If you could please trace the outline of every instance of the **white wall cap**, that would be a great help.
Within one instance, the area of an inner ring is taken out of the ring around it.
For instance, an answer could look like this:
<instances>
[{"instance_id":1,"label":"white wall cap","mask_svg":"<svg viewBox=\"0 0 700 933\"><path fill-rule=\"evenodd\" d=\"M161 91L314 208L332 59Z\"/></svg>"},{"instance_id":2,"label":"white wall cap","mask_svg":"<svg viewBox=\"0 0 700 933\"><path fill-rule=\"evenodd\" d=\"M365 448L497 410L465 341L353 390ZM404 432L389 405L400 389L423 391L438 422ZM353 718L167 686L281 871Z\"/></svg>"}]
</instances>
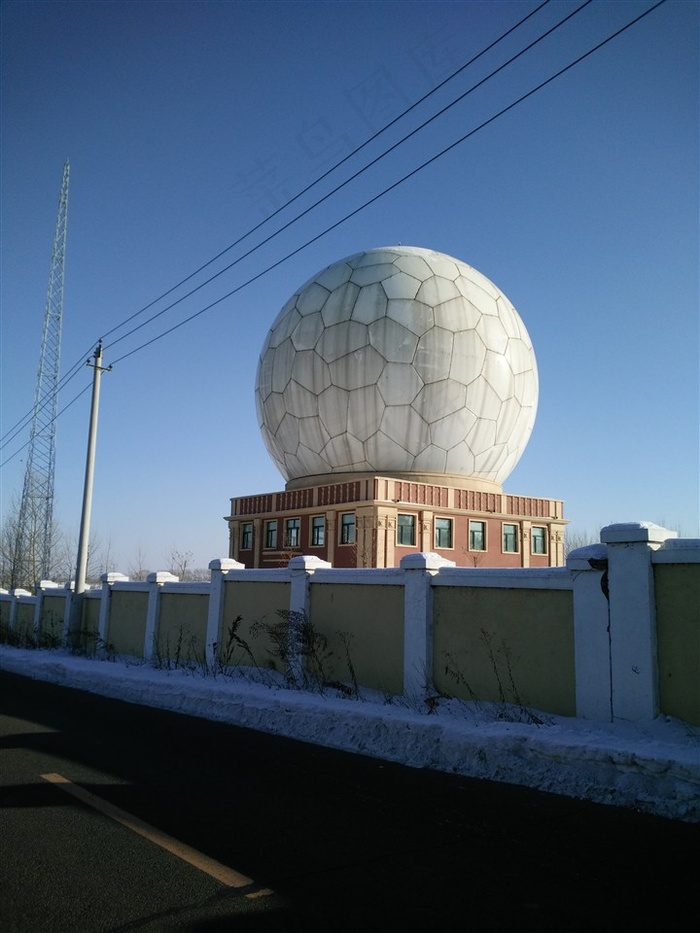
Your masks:
<instances>
[{"instance_id":1,"label":"white wall cap","mask_svg":"<svg viewBox=\"0 0 700 933\"><path fill-rule=\"evenodd\" d=\"M661 546L660 550L675 550L696 549L700 549L700 538L675 538L671 537L664 541Z\"/></svg>"},{"instance_id":2,"label":"white wall cap","mask_svg":"<svg viewBox=\"0 0 700 933\"><path fill-rule=\"evenodd\" d=\"M126 575L122 574L118 572L110 572L103 574L100 578L103 584L110 584L119 581L129 581L130 578Z\"/></svg>"},{"instance_id":3,"label":"white wall cap","mask_svg":"<svg viewBox=\"0 0 700 933\"><path fill-rule=\"evenodd\" d=\"M179 577L166 571L159 571L157 572L149 573L146 579L146 583L156 583L179 582Z\"/></svg>"},{"instance_id":4,"label":"white wall cap","mask_svg":"<svg viewBox=\"0 0 700 933\"><path fill-rule=\"evenodd\" d=\"M664 528L653 523L644 521L644 522L621 523L608 525L601 529L600 535L602 543L633 543L637 542L660 543L669 538L677 538L677 533Z\"/></svg>"},{"instance_id":5,"label":"white wall cap","mask_svg":"<svg viewBox=\"0 0 700 933\"><path fill-rule=\"evenodd\" d=\"M32 594L31 592L23 588L15 588L11 591L14 596L20 597L31 596Z\"/></svg>"},{"instance_id":6,"label":"white wall cap","mask_svg":"<svg viewBox=\"0 0 700 933\"><path fill-rule=\"evenodd\" d=\"M245 569L245 565L242 563L230 558L218 558L213 560L209 563L208 568L211 571L223 571Z\"/></svg>"},{"instance_id":7,"label":"white wall cap","mask_svg":"<svg viewBox=\"0 0 700 933\"><path fill-rule=\"evenodd\" d=\"M567 557L566 562L567 569L578 570L601 569L593 566L590 562L607 561L608 558L607 545L598 543L585 546L572 550Z\"/></svg>"},{"instance_id":8,"label":"white wall cap","mask_svg":"<svg viewBox=\"0 0 700 933\"><path fill-rule=\"evenodd\" d=\"M693 563L700 563L700 539L696 538L669 538L655 551L651 554L653 563L680 563L684 564Z\"/></svg>"},{"instance_id":9,"label":"white wall cap","mask_svg":"<svg viewBox=\"0 0 700 933\"><path fill-rule=\"evenodd\" d=\"M572 577L569 567L508 568L444 567L431 583L436 586L495 587L546 589L571 589Z\"/></svg>"},{"instance_id":10,"label":"white wall cap","mask_svg":"<svg viewBox=\"0 0 700 933\"><path fill-rule=\"evenodd\" d=\"M331 568L332 564L313 555L302 555L291 558L288 563L288 568L291 570L313 571L317 569Z\"/></svg>"},{"instance_id":11,"label":"white wall cap","mask_svg":"<svg viewBox=\"0 0 700 933\"><path fill-rule=\"evenodd\" d=\"M205 595L209 594L212 584L208 581L187 581L183 582L177 581L166 581L163 585L163 592L173 592L181 595L186 594Z\"/></svg>"},{"instance_id":12,"label":"white wall cap","mask_svg":"<svg viewBox=\"0 0 700 933\"><path fill-rule=\"evenodd\" d=\"M403 586L405 581L403 573L400 567L384 568L336 568L330 567L326 569L321 568L312 578L312 585L331 583L336 584L359 583L365 585L394 585Z\"/></svg>"},{"instance_id":13,"label":"white wall cap","mask_svg":"<svg viewBox=\"0 0 700 933\"><path fill-rule=\"evenodd\" d=\"M60 588L61 584L55 582L50 580L41 580L39 583L38 588L43 589L49 589Z\"/></svg>"},{"instance_id":14,"label":"white wall cap","mask_svg":"<svg viewBox=\"0 0 700 933\"><path fill-rule=\"evenodd\" d=\"M456 567L455 562L444 558L433 552L420 552L406 555L400 560L400 567L403 569L421 569L436 570L445 567Z\"/></svg>"}]
</instances>

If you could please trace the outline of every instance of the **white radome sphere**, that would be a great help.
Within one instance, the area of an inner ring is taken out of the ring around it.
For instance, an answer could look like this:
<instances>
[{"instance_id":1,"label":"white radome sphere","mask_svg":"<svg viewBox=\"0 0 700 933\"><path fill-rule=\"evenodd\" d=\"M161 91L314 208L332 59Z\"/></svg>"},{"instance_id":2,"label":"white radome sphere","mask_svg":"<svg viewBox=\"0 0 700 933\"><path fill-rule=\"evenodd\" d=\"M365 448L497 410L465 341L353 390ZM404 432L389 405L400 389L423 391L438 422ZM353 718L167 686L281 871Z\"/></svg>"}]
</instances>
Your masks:
<instances>
[{"instance_id":1,"label":"white radome sphere","mask_svg":"<svg viewBox=\"0 0 700 933\"><path fill-rule=\"evenodd\" d=\"M535 356L527 330L512 304L490 280L462 261L428 249L399 246L363 251L329 266L303 285L278 313L262 349L256 379L256 408L265 445L286 481L322 474L370 472L381 474L450 474L502 484L520 459L534 426L538 399L538 380Z\"/></svg>"}]
</instances>

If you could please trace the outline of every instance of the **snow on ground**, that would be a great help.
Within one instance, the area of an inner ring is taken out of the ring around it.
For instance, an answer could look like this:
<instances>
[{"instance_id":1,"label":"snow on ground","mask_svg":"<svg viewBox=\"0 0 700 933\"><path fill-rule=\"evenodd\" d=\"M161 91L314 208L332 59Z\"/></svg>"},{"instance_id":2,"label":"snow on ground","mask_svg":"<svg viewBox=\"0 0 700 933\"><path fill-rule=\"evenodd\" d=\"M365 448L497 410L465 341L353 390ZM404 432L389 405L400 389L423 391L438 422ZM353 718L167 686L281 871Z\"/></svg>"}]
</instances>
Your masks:
<instances>
[{"instance_id":1,"label":"snow on ground","mask_svg":"<svg viewBox=\"0 0 700 933\"><path fill-rule=\"evenodd\" d=\"M529 786L536 789L600 803L627 807L671 819L700 823L700 728L666 716L649 723L601 723L528 711L510 706L439 699L429 708L424 699L387 698L380 694L363 693L360 697L345 697L332 687L321 693L290 689L265 671L265 683L256 682L256 671L206 674L200 669L157 669L143 662L119 660L113 662L76 657L63 650L29 650L0 646L0 669L134 703L157 707L397 762L489 780Z\"/></svg>"}]
</instances>

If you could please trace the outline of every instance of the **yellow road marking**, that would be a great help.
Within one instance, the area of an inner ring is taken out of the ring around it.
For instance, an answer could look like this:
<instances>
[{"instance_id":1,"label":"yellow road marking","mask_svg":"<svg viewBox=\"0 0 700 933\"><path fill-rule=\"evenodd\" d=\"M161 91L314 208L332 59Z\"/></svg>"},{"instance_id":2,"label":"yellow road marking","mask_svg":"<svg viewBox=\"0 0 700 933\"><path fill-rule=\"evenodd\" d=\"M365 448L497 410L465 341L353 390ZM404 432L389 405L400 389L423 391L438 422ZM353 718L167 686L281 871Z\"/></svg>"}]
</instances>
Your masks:
<instances>
[{"instance_id":1,"label":"yellow road marking","mask_svg":"<svg viewBox=\"0 0 700 933\"><path fill-rule=\"evenodd\" d=\"M253 880L153 827L136 817L76 784L59 774L53 773L40 775L44 780L51 783L134 832L195 867L227 886L235 888L246 887L254 884ZM250 899L274 893L266 888L244 895Z\"/></svg>"}]
</instances>

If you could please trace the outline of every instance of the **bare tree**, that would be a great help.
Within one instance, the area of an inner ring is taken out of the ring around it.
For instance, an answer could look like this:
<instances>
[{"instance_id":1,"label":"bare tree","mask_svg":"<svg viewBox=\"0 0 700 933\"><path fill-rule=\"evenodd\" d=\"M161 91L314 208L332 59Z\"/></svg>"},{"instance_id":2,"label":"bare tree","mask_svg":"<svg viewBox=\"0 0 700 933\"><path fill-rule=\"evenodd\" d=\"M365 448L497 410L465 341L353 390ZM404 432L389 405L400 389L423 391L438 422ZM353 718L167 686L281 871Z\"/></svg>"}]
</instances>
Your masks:
<instances>
[{"instance_id":1,"label":"bare tree","mask_svg":"<svg viewBox=\"0 0 700 933\"><path fill-rule=\"evenodd\" d=\"M20 499L16 494L3 518L0 530L0 586L8 590L17 587L33 589L45 571L41 566L42 558L39 545L44 533L43 514L35 500L30 500L31 509L26 519L23 529L20 529ZM62 534L56 523L52 523L50 549L53 564L48 570L49 576L54 576L55 570L54 565L58 563Z\"/></svg>"},{"instance_id":2,"label":"bare tree","mask_svg":"<svg viewBox=\"0 0 700 933\"><path fill-rule=\"evenodd\" d=\"M88 548L88 578L94 583L99 582L103 574L109 573L116 570L116 563L113 554L113 542L110 537L103 546L100 536L96 534L90 537Z\"/></svg>"},{"instance_id":3,"label":"bare tree","mask_svg":"<svg viewBox=\"0 0 700 933\"><path fill-rule=\"evenodd\" d=\"M190 579L190 569L193 559L193 551L187 551L181 552L174 548L172 548L169 558L169 572L179 577L182 582Z\"/></svg>"},{"instance_id":4,"label":"bare tree","mask_svg":"<svg viewBox=\"0 0 700 933\"><path fill-rule=\"evenodd\" d=\"M94 584L100 581L102 574L116 570L116 565L113 555L113 549L112 538L108 540L107 545L103 546L99 533L95 532L90 537L88 544L87 567L86 579L88 583ZM74 581L76 569L78 548L76 536L63 534L56 549L56 558L53 578L59 581Z\"/></svg>"},{"instance_id":5,"label":"bare tree","mask_svg":"<svg viewBox=\"0 0 700 933\"><path fill-rule=\"evenodd\" d=\"M564 552L566 558L573 550L593 544L599 543L600 539L599 533L595 534L591 533L586 530L580 531L568 527L565 533Z\"/></svg>"},{"instance_id":6,"label":"bare tree","mask_svg":"<svg viewBox=\"0 0 700 933\"><path fill-rule=\"evenodd\" d=\"M211 572L208 567L195 568L189 571L189 580L195 582L209 582L211 579Z\"/></svg>"},{"instance_id":7,"label":"bare tree","mask_svg":"<svg viewBox=\"0 0 700 933\"><path fill-rule=\"evenodd\" d=\"M139 545L135 559L129 567L127 573L131 580L138 581L146 580L149 572L147 561L141 545Z\"/></svg>"}]
</instances>

